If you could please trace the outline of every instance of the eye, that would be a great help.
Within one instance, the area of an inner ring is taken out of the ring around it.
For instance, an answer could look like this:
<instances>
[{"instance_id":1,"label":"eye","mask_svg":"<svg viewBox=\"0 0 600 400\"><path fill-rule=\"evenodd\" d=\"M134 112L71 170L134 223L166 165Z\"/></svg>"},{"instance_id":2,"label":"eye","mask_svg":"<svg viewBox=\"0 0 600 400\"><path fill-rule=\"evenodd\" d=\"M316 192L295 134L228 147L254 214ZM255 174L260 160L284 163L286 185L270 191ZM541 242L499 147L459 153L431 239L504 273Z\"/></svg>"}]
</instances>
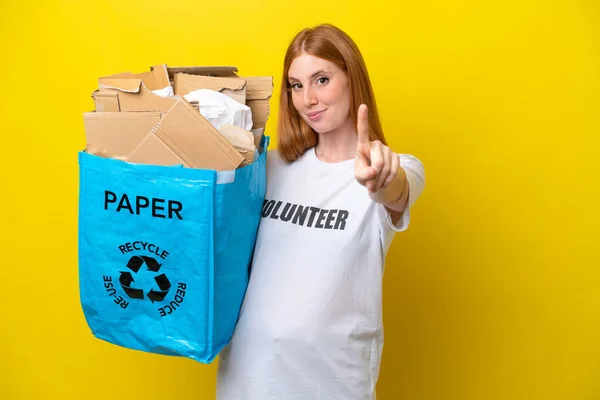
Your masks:
<instances>
[{"instance_id":1,"label":"eye","mask_svg":"<svg viewBox=\"0 0 600 400\"><path fill-rule=\"evenodd\" d=\"M326 84L329 80L329 78L325 77L321 77L317 79L317 82L322 85Z\"/></svg>"},{"instance_id":2,"label":"eye","mask_svg":"<svg viewBox=\"0 0 600 400\"><path fill-rule=\"evenodd\" d=\"M294 84L290 84L290 88L293 90L300 90L302 85L298 83L292 83Z\"/></svg>"}]
</instances>

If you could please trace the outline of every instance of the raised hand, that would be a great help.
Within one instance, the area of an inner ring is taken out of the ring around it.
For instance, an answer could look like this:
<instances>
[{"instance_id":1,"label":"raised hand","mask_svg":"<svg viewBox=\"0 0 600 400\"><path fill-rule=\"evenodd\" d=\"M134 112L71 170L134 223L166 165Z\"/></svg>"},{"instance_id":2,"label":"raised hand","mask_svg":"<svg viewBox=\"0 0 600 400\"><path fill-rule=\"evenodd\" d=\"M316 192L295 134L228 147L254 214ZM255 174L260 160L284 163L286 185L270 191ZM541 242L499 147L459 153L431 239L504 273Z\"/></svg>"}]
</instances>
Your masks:
<instances>
[{"instance_id":1,"label":"raised hand","mask_svg":"<svg viewBox=\"0 0 600 400\"><path fill-rule=\"evenodd\" d=\"M357 181L371 192L376 192L381 189L387 187L394 179L398 173L399 163L398 155L385 145L378 140L370 141L369 137L368 114L367 106L362 103L358 110L357 125L358 138L355 163L355 177Z\"/></svg>"}]
</instances>

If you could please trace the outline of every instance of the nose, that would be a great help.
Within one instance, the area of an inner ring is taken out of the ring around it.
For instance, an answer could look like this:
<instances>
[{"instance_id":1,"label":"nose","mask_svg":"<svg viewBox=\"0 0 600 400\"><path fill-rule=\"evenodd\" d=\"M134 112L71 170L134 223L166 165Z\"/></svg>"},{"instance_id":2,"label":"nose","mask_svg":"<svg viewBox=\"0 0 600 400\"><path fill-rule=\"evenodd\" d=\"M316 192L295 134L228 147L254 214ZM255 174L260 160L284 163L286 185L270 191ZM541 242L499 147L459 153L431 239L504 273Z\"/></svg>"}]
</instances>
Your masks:
<instances>
[{"instance_id":1,"label":"nose","mask_svg":"<svg viewBox=\"0 0 600 400\"><path fill-rule=\"evenodd\" d=\"M318 102L316 96L315 89L309 86L310 87L305 87L303 101L304 99L304 106L308 108L309 107L316 105Z\"/></svg>"}]
</instances>

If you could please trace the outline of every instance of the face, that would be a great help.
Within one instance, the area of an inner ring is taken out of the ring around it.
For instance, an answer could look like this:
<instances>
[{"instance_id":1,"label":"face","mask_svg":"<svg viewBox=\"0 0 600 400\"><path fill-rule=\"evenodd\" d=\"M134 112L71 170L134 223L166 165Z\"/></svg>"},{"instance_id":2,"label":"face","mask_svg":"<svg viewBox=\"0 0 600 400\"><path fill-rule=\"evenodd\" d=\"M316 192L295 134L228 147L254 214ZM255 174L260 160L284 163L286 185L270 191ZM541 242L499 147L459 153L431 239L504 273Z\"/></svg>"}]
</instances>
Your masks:
<instances>
[{"instance_id":1,"label":"face","mask_svg":"<svg viewBox=\"0 0 600 400\"><path fill-rule=\"evenodd\" d=\"M350 122L350 110L351 92L347 75L344 71L329 61L304 53L293 61L288 72L293 105L302 117L317 133L321 134L345 127Z\"/></svg>"}]
</instances>

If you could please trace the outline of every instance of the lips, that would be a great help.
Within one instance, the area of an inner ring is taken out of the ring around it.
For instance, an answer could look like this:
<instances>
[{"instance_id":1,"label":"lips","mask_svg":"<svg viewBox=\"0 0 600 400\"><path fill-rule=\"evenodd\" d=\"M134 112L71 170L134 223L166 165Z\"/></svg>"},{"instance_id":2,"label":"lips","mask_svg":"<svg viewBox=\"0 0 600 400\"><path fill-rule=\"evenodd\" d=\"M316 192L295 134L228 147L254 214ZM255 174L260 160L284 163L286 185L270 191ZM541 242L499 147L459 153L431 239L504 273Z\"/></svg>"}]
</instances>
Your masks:
<instances>
[{"instance_id":1,"label":"lips","mask_svg":"<svg viewBox=\"0 0 600 400\"><path fill-rule=\"evenodd\" d=\"M311 120L315 120L319 118L326 110L322 110L320 111L309 113L306 114L309 119Z\"/></svg>"}]
</instances>

